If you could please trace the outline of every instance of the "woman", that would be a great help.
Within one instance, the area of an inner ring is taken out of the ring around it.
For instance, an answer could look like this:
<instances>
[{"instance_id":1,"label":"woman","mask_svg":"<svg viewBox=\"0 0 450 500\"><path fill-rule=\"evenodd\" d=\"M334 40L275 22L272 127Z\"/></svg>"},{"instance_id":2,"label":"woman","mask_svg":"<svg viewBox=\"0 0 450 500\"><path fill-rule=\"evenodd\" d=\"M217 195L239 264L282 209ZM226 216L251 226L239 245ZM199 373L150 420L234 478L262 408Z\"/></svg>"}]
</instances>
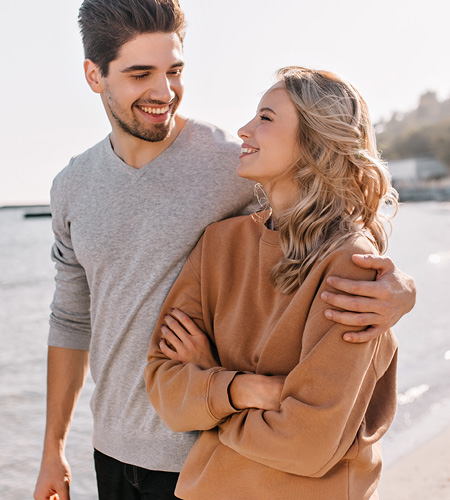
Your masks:
<instances>
[{"instance_id":1,"label":"woman","mask_svg":"<svg viewBox=\"0 0 450 500\"><path fill-rule=\"evenodd\" d=\"M347 344L342 338L344 327L327 320L322 314L326 306L320 295L329 288L325 279L332 274L363 280L375 279L374 271L357 268L350 257L355 253L385 252L386 236L379 211L384 200L397 205L387 172L378 156L366 104L353 86L332 73L290 66L279 71L279 81L262 97L256 117L238 132L243 143L238 174L261 184L270 204L270 210L213 224L207 230L190 256L163 307L160 325L153 334L145 375L149 398L168 426L177 431L203 430L189 455L179 478L176 495L185 500L232 500L299 499L312 500L375 499L381 468L379 441L393 419L396 406L396 341L391 331L365 344Z\"/></svg>"}]
</instances>

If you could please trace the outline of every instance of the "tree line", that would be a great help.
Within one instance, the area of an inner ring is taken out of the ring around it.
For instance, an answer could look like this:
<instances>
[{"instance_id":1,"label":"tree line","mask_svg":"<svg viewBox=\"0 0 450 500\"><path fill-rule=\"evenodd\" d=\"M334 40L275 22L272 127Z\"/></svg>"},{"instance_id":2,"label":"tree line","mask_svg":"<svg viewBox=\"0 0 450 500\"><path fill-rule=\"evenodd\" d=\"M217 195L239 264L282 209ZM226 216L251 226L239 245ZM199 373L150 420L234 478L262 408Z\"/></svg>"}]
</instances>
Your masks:
<instances>
[{"instance_id":1,"label":"tree line","mask_svg":"<svg viewBox=\"0 0 450 500\"><path fill-rule=\"evenodd\" d=\"M420 96L419 103L416 109L402 114L395 112L389 121L381 121L375 125L377 136L378 149L382 152L383 157L386 161L415 157L430 157L440 161L450 170L450 99L439 101L435 92L429 91Z\"/></svg>"}]
</instances>

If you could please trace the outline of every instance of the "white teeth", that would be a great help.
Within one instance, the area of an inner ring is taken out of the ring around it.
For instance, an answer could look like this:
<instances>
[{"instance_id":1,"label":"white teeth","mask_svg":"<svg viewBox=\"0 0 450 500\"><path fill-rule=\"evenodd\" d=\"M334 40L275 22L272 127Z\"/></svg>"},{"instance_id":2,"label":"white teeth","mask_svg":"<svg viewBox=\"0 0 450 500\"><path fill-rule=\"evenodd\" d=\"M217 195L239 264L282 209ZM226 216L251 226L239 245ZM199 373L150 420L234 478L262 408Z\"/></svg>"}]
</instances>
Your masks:
<instances>
[{"instance_id":1,"label":"white teeth","mask_svg":"<svg viewBox=\"0 0 450 500\"><path fill-rule=\"evenodd\" d=\"M258 150L251 148L242 148L242 154L248 154L256 152Z\"/></svg>"},{"instance_id":2,"label":"white teeth","mask_svg":"<svg viewBox=\"0 0 450 500\"><path fill-rule=\"evenodd\" d=\"M155 115L163 114L169 111L169 105L166 106L162 108L155 108L140 106L141 109L147 113L152 114L157 114Z\"/></svg>"}]
</instances>

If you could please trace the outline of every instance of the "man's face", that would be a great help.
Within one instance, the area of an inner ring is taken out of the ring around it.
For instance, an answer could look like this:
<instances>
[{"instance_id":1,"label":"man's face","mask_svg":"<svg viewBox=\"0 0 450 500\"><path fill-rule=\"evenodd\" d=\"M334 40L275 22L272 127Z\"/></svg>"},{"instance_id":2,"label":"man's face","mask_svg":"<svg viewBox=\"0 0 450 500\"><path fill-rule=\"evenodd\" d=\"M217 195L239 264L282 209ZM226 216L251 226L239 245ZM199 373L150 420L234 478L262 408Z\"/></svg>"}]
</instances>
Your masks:
<instances>
[{"instance_id":1,"label":"man's face","mask_svg":"<svg viewBox=\"0 0 450 500\"><path fill-rule=\"evenodd\" d=\"M103 85L102 99L109 117L113 126L117 126L125 132L144 141L157 142L164 140L169 136L175 124L175 114L183 95L184 89L182 78L183 63L181 42L175 33L163 33L142 34L123 45L117 58L110 63L108 77L101 77Z\"/></svg>"}]
</instances>

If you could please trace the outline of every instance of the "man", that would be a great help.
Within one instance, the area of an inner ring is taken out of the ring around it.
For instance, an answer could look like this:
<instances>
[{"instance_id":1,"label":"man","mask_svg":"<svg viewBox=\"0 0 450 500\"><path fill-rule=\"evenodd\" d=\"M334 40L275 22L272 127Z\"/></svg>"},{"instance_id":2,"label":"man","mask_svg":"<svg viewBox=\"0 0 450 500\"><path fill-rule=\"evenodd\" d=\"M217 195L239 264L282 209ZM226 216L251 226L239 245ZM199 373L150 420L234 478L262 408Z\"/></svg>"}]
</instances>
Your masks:
<instances>
[{"instance_id":1,"label":"man","mask_svg":"<svg viewBox=\"0 0 450 500\"><path fill-rule=\"evenodd\" d=\"M60 500L69 500L70 470L65 458L64 449L71 418L90 363L91 372L96 385L93 399L95 464L100 499L173 499L176 480L185 458L196 437L196 433L173 433L165 426L148 402L143 380L150 335L164 299L188 255L206 226L211 222L245 211L251 202L253 186L234 174L240 147L226 133L214 126L179 116L176 112L183 95L182 84L184 17L176 0L84 0L79 17L86 58L84 66L87 81L94 92L100 94L112 128L110 136L70 162L54 181L51 199L55 240L53 255L57 271L49 334L47 424L41 468L35 491L35 500L42 500L57 494ZM359 261L362 266L378 268L381 279L374 283L356 283L335 278L334 287L363 297L329 294L326 302L348 311L328 310L331 319L350 325L372 325L352 341L364 341L383 332L411 309L414 302L414 286L412 280L397 270L389 260L371 258Z\"/></svg>"}]
</instances>

